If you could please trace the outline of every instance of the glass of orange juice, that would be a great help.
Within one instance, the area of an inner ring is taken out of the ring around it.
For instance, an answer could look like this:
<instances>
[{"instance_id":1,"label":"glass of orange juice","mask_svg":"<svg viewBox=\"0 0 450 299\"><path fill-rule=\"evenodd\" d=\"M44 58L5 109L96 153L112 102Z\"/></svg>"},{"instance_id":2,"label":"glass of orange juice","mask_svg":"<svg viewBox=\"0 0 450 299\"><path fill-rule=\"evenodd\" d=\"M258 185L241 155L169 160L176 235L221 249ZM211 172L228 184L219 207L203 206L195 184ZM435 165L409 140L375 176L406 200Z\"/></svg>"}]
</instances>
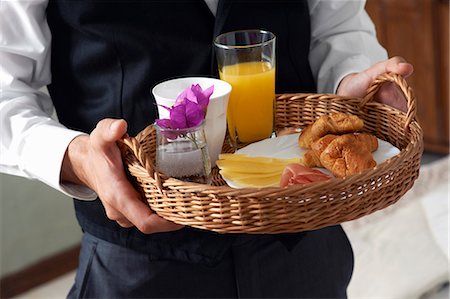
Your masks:
<instances>
[{"instance_id":1,"label":"glass of orange juice","mask_svg":"<svg viewBox=\"0 0 450 299\"><path fill-rule=\"evenodd\" d=\"M218 35L214 41L220 78L232 85L232 91L230 95L227 112L227 123L232 145L236 150L241 143L248 143L271 137L273 130L275 87L275 34L262 30L239 30Z\"/></svg>"}]
</instances>

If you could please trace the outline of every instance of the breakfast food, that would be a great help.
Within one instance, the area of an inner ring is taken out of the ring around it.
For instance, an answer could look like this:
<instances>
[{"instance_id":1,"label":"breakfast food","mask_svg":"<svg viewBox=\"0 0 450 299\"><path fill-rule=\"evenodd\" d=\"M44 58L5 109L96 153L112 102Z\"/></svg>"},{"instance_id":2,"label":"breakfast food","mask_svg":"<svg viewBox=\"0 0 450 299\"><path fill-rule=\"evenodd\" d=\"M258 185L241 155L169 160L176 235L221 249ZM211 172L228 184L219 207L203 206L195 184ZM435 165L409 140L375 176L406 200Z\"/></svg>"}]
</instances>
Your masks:
<instances>
[{"instance_id":1,"label":"breakfast food","mask_svg":"<svg viewBox=\"0 0 450 299\"><path fill-rule=\"evenodd\" d=\"M337 138L344 138L348 144L353 144L362 149L366 149L370 152L374 152L378 147L378 141L376 137L370 134L364 133L350 133L339 136L331 134L327 135L312 143L311 149L306 151L302 157L302 161L303 165L310 167L323 167L321 162L320 157L323 151L329 146L331 142Z\"/></svg>"},{"instance_id":2,"label":"breakfast food","mask_svg":"<svg viewBox=\"0 0 450 299\"><path fill-rule=\"evenodd\" d=\"M320 117L316 121L305 128L302 132L298 140L300 148L308 149L311 148L311 144L319 139L324 136L330 134L336 134L338 135L352 132L356 132L362 129L365 123L358 116L337 112L329 115L325 115Z\"/></svg>"},{"instance_id":3,"label":"breakfast food","mask_svg":"<svg viewBox=\"0 0 450 299\"><path fill-rule=\"evenodd\" d=\"M281 159L266 157L257 157L240 154L221 154L218 161L216 163L220 170L220 174L226 179L232 181L236 184L241 186L261 188L259 187L278 186L279 184L281 175L286 165L299 162L299 158L287 159Z\"/></svg>"},{"instance_id":4,"label":"breakfast food","mask_svg":"<svg viewBox=\"0 0 450 299\"><path fill-rule=\"evenodd\" d=\"M355 141L353 134L346 134L334 139L320 155L320 161L324 167L333 173L337 177L344 177L362 172L364 170L372 168L376 166L376 162L373 158L372 154L368 147L361 146Z\"/></svg>"},{"instance_id":5,"label":"breakfast food","mask_svg":"<svg viewBox=\"0 0 450 299\"><path fill-rule=\"evenodd\" d=\"M330 176L327 175L316 169L313 169L309 167L304 166L298 163L288 164L283 171L280 182L280 187L284 187L297 184L307 184L315 182L322 181L330 179Z\"/></svg>"},{"instance_id":6,"label":"breakfast food","mask_svg":"<svg viewBox=\"0 0 450 299\"><path fill-rule=\"evenodd\" d=\"M376 166L376 162L373 158L372 154L378 147L378 141L376 137L370 134L357 132L363 129L364 123L358 116L341 113L330 113L332 114L322 116L303 130L298 139L299 147L308 150L302 155L301 163L308 167L323 167L327 169L334 175L338 177L344 177L358 173L364 170L372 168Z\"/></svg>"},{"instance_id":7,"label":"breakfast food","mask_svg":"<svg viewBox=\"0 0 450 299\"><path fill-rule=\"evenodd\" d=\"M339 136L336 135L329 134L322 137L318 140L312 143L311 148L305 152L302 158L302 161L303 165L310 167L323 167L321 162L320 161L320 155L323 151L330 143L333 140Z\"/></svg>"},{"instance_id":8,"label":"breakfast food","mask_svg":"<svg viewBox=\"0 0 450 299\"><path fill-rule=\"evenodd\" d=\"M356 116L342 113L333 113L321 117L302 131L298 139L299 147L306 150L301 158L289 159L281 159L266 157L254 157L241 154L221 154L217 163L221 175L227 180L243 187L258 187L279 186L283 187L295 184L305 184L329 179L330 176L312 167L324 167L336 177L344 177L358 173L377 166L372 154L378 147L378 140L374 135L358 132L363 129L364 124L362 120ZM286 130L287 134L295 132Z\"/></svg>"}]
</instances>

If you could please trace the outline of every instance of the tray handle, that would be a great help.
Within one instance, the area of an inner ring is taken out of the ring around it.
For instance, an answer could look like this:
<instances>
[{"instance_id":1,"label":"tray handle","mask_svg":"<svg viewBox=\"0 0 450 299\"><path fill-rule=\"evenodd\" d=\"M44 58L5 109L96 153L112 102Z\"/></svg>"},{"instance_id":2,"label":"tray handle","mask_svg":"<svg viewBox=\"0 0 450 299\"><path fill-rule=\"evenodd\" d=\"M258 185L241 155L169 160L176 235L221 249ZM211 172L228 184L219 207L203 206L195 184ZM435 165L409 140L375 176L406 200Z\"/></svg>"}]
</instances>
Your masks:
<instances>
[{"instance_id":1,"label":"tray handle","mask_svg":"<svg viewBox=\"0 0 450 299\"><path fill-rule=\"evenodd\" d=\"M138 139L134 137L124 136L116 142L121 152L124 164L133 164L137 162L140 166L144 167L150 176L154 177L155 173L154 166L151 160L147 156L144 151Z\"/></svg>"},{"instance_id":2,"label":"tray handle","mask_svg":"<svg viewBox=\"0 0 450 299\"><path fill-rule=\"evenodd\" d=\"M118 140L117 144L121 152L122 158L124 165L133 165L137 164L145 169L146 173L142 173L141 175L146 177L147 175L151 177L155 180L155 184L160 193L164 194L162 177L160 175L155 169L152 159L148 156L143 146L141 141L153 133L155 129L153 125L149 125L135 137L130 137L127 135ZM125 170L129 172L129 168Z\"/></svg>"},{"instance_id":3,"label":"tray handle","mask_svg":"<svg viewBox=\"0 0 450 299\"><path fill-rule=\"evenodd\" d=\"M416 115L417 108L416 99L412 89L408 84L404 78L400 75L393 73L386 73L379 76L374 80L366 91L366 95L363 99L360 104L360 108L362 108L369 102L373 100L375 95L384 83L389 82L396 84L400 89L406 98L407 104L406 122L404 127L405 131L409 129L409 126L413 120L417 120Z\"/></svg>"}]
</instances>

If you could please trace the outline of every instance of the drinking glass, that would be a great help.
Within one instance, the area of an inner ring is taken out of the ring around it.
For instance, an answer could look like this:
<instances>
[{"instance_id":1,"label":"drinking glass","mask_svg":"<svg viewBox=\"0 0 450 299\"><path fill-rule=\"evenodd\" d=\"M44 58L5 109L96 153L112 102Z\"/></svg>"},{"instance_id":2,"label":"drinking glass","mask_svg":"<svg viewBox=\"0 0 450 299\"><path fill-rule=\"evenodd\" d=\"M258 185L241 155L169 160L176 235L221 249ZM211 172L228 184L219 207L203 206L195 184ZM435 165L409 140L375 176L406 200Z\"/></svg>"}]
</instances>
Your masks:
<instances>
[{"instance_id":1,"label":"drinking glass","mask_svg":"<svg viewBox=\"0 0 450 299\"><path fill-rule=\"evenodd\" d=\"M217 36L214 42L220 78L233 86L230 96L227 113L227 123L232 145L236 150L240 143L249 143L270 137L273 131L275 86L275 34L262 30L241 30L225 33Z\"/></svg>"},{"instance_id":2,"label":"drinking glass","mask_svg":"<svg viewBox=\"0 0 450 299\"><path fill-rule=\"evenodd\" d=\"M155 124L156 134L156 168L161 172L171 177L186 181L204 184L211 184L211 165L204 129L204 121L199 126L182 129L171 129L163 128Z\"/></svg>"}]
</instances>

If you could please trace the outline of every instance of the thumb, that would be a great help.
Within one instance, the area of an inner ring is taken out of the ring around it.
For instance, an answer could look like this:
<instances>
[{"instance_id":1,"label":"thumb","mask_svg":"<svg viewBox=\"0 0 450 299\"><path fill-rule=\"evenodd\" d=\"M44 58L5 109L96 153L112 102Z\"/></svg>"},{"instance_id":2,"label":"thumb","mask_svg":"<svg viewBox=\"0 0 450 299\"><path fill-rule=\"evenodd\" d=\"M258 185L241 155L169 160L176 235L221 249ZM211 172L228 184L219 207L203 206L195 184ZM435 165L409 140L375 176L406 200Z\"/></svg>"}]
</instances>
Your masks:
<instances>
[{"instance_id":1,"label":"thumb","mask_svg":"<svg viewBox=\"0 0 450 299\"><path fill-rule=\"evenodd\" d=\"M392 57L394 58L388 60L388 62L386 66L386 71L388 72L392 72L400 75L406 78L412 74L414 69L413 70L413 65L407 62L401 57L396 56L398 57Z\"/></svg>"},{"instance_id":2,"label":"thumb","mask_svg":"<svg viewBox=\"0 0 450 299\"><path fill-rule=\"evenodd\" d=\"M93 146L98 148L102 148L107 146L116 141L126 134L127 130L127 124L125 120L121 119L112 119L108 118L100 121L92 132L91 134Z\"/></svg>"},{"instance_id":3,"label":"thumb","mask_svg":"<svg viewBox=\"0 0 450 299\"><path fill-rule=\"evenodd\" d=\"M392 72L400 75L406 78L412 74L414 70L413 65L409 63L402 57L398 56L395 56L387 60L382 61L365 70L364 73L369 76L372 81L376 79L380 75L381 75L387 72Z\"/></svg>"},{"instance_id":4,"label":"thumb","mask_svg":"<svg viewBox=\"0 0 450 299\"><path fill-rule=\"evenodd\" d=\"M110 141L116 141L125 135L127 131L127 123L125 120L121 119L116 119L118 120L113 120L109 127L109 136L112 140Z\"/></svg>"}]
</instances>

